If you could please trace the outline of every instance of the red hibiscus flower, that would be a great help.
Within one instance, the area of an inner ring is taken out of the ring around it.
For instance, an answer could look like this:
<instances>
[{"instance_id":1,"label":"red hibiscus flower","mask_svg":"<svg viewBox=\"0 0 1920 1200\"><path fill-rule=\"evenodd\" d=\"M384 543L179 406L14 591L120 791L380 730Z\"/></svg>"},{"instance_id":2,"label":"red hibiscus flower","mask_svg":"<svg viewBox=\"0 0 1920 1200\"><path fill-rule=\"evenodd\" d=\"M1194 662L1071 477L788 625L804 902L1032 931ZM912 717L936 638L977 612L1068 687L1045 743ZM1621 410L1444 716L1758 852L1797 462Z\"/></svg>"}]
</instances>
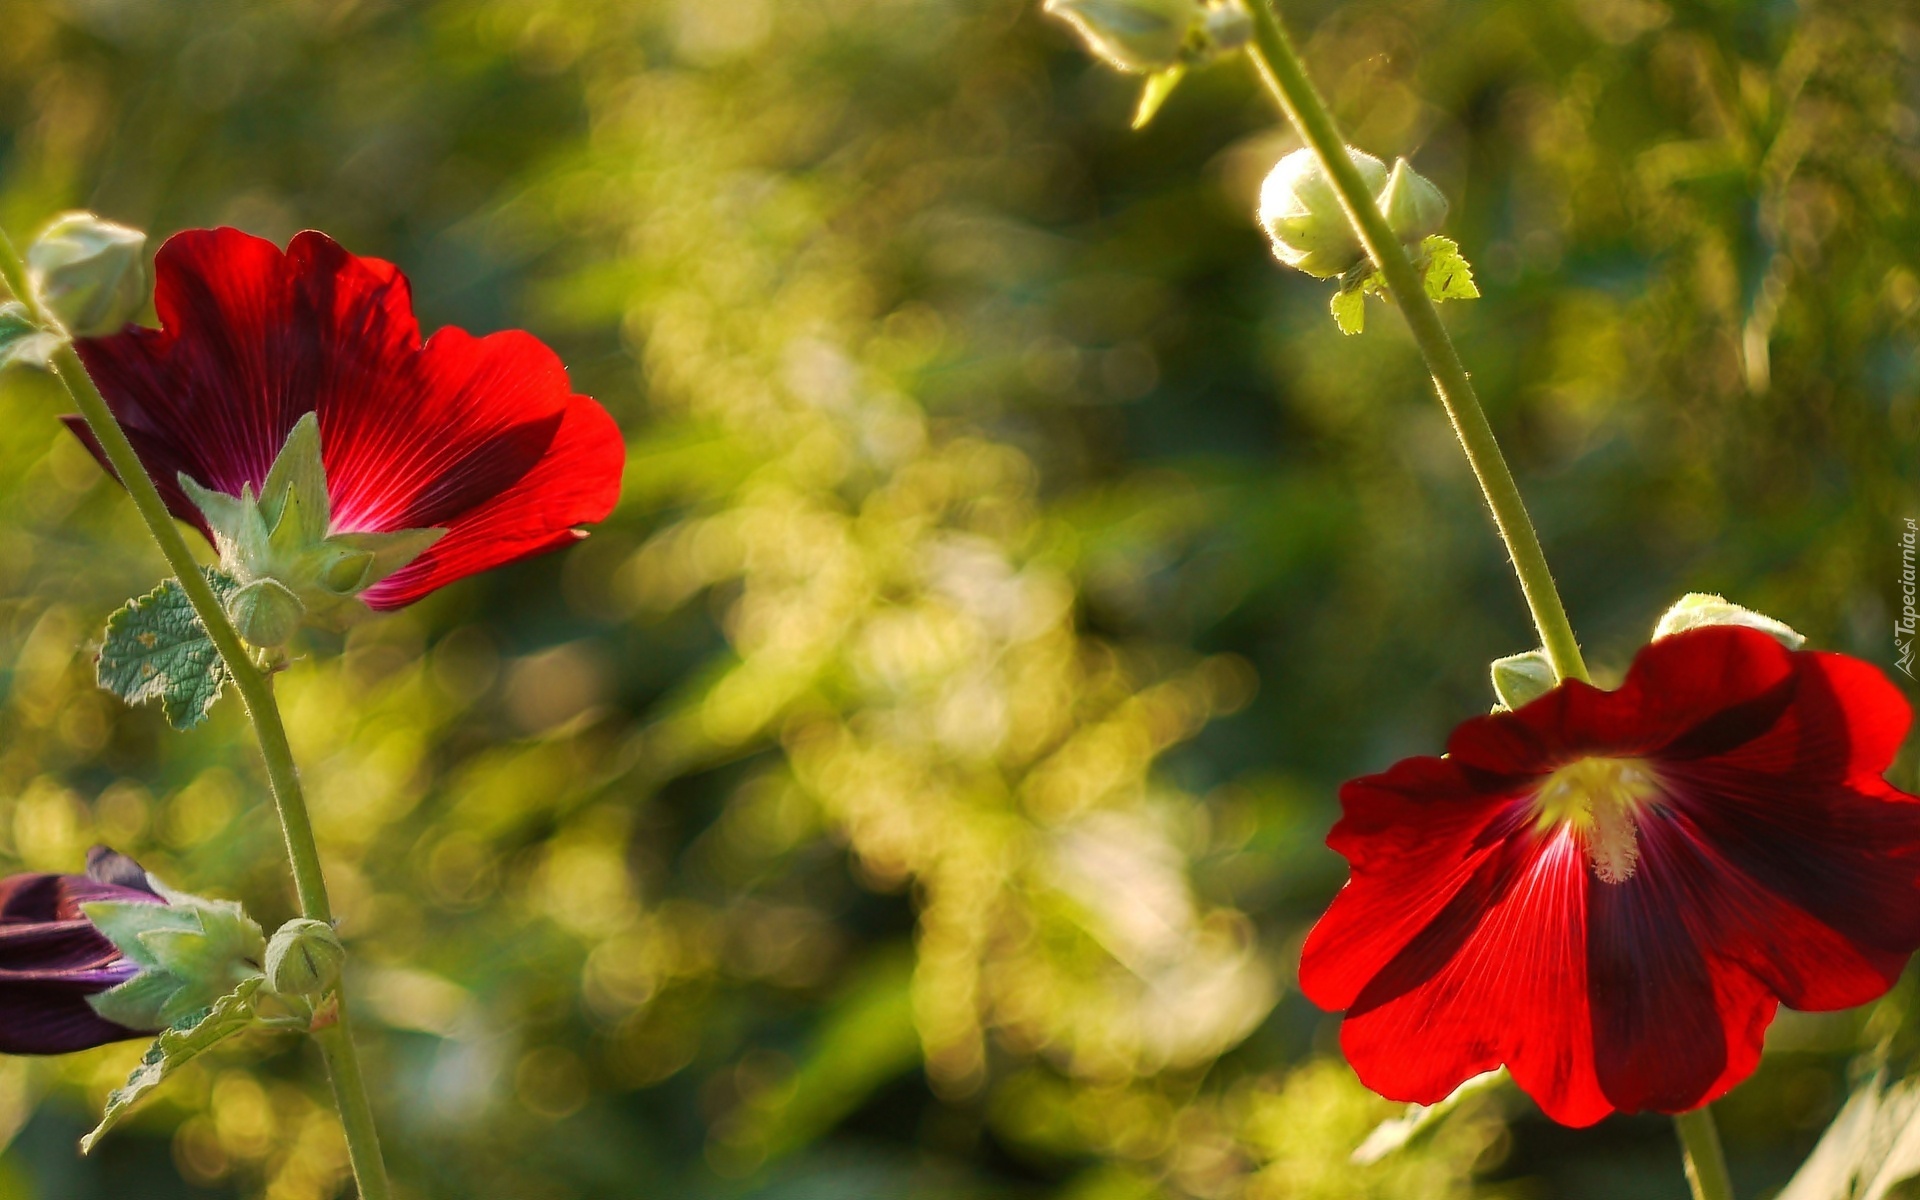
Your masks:
<instances>
[{"instance_id":1,"label":"red hibiscus flower","mask_svg":"<svg viewBox=\"0 0 1920 1200\"><path fill-rule=\"evenodd\" d=\"M141 971L82 913L80 905L101 900L163 904L133 860L98 846L89 853L87 875L23 874L0 880L0 1054L56 1054L79 1050L152 1032L129 1028L99 1016L87 999L133 979Z\"/></svg>"},{"instance_id":2,"label":"red hibiscus flower","mask_svg":"<svg viewBox=\"0 0 1920 1200\"><path fill-rule=\"evenodd\" d=\"M437 539L409 541L403 564L388 572L333 579L375 609L396 609L464 576L568 545L582 536L577 527L604 519L617 500L625 450L618 429L599 403L572 393L561 361L537 339L516 330L477 338L449 327L422 342L405 277L389 262L351 255L317 231L298 234L284 253L271 243L231 229L185 231L168 240L156 257L156 306L162 326L77 341L78 351L174 513L210 537L225 533L202 507L208 492L240 497L261 492L277 457L306 413L316 414L328 509L323 532L345 545L381 545L376 538L416 530L444 530ZM101 456L83 422L68 422Z\"/></svg>"},{"instance_id":3,"label":"red hibiscus flower","mask_svg":"<svg viewBox=\"0 0 1920 1200\"><path fill-rule=\"evenodd\" d=\"M1720 626L1674 635L1643 648L1617 691L1570 681L1517 710L1469 720L1454 731L1446 758L1417 757L1346 785L1329 845L1348 859L1352 877L1304 945L1302 990L1322 1008L1346 1011L1341 1044L1362 1081L1389 1098L1432 1104L1471 1076L1503 1065L1552 1119L1586 1126L1615 1111L1683 1112L1717 1098L1753 1071L1778 1002L1803 1010L1845 1009L1885 993L1920 942L1920 801L1881 779L1909 727L1908 703L1874 667L1838 654L1790 651L1753 629Z\"/></svg>"}]
</instances>

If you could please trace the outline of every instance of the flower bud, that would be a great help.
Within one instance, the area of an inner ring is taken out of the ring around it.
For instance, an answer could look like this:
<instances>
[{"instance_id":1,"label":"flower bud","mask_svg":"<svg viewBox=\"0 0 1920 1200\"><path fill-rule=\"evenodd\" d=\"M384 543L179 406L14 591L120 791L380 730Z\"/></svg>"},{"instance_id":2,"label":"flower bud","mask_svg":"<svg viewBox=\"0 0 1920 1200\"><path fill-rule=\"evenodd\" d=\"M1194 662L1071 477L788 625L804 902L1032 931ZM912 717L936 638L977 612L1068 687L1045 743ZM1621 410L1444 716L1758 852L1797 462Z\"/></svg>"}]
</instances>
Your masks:
<instances>
[{"instance_id":1,"label":"flower bud","mask_svg":"<svg viewBox=\"0 0 1920 1200\"><path fill-rule=\"evenodd\" d=\"M42 305L74 336L87 337L116 333L134 318L146 302L148 283L144 253L145 234L80 211L59 216L31 245L26 254L30 283Z\"/></svg>"},{"instance_id":2,"label":"flower bud","mask_svg":"<svg viewBox=\"0 0 1920 1200\"><path fill-rule=\"evenodd\" d=\"M227 612L237 631L250 644L262 647L282 646L297 631L305 614L305 606L295 593L273 578L259 578L239 588L226 602Z\"/></svg>"},{"instance_id":3,"label":"flower bud","mask_svg":"<svg viewBox=\"0 0 1920 1200\"><path fill-rule=\"evenodd\" d=\"M1090 52L1114 68L1131 73L1147 73L1163 70L1181 61L1191 31L1203 16L1196 0L1046 0L1042 10L1070 24Z\"/></svg>"},{"instance_id":4,"label":"flower bud","mask_svg":"<svg viewBox=\"0 0 1920 1200\"><path fill-rule=\"evenodd\" d=\"M1260 193L1259 220L1271 238L1275 256L1283 263L1321 279L1340 275L1360 260L1363 249L1340 202L1332 180L1323 170L1313 149L1301 148L1281 159L1267 176ZM1387 170L1381 160L1349 146L1347 151L1371 195L1377 195L1387 180Z\"/></svg>"},{"instance_id":5,"label":"flower bud","mask_svg":"<svg viewBox=\"0 0 1920 1200\"><path fill-rule=\"evenodd\" d=\"M1491 665L1492 686L1502 706L1510 710L1519 708L1552 690L1559 682L1557 675L1543 651L1538 649L1496 660Z\"/></svg>"},{"instance_id":6,"label":"flower bud","mask_svg":"<svg viewBox=\"0 0 1920 1200\"><path fill-rule=\"evenodd\" d=\"M1714 625L1737 625L1758 630L1772 636L1790 650L1798 650L1804 643L1804 637L1782 622L1729 602L1716 594L1690 593L1674 604L1660 619L1653 634L1655 640L1700 627Z\"/></svg>"},{"instance_id":7,"label":"flower bud","mask_svg":"<svg viewBox=\"0 0 1920 1200\"><path fill-rule=\"evenodd\" d=\"M269 986L275 991L287 995L317 996L332 988L339 978L345 957L345 951L333 927L328 922L298 917L287 922L275 932L266 949L265 970Z\"/></svg>"},{"instance_id":8,"label":"flower bud","mask_svg":"<svg viewBox=\"0 0 1920 1200\"><path fill-rule=\"evenodd\" d=\"M1443 225L1449 209L1448 201L1436 186L1415 171L1404 157L1397 161L1378 199L1378 207L1396 236L1404 243L1417 242L1438 231Z\"/></svg>"}]
</instances>

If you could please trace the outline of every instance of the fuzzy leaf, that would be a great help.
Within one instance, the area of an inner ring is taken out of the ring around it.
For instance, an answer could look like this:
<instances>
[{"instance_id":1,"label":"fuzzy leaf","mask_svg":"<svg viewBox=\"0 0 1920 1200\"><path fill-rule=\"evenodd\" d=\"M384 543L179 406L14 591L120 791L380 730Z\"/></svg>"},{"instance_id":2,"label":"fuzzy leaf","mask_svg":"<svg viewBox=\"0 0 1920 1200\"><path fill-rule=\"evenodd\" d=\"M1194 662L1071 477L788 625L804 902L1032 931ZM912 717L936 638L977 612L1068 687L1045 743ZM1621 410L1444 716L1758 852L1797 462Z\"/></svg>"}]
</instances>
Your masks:
<instances>
[{"instance_id":1,"label":"fuzzy leaf","mask_svg":"<svg viewBox=\"0 0 1920 1200\"><path fill-rule=\"evenodd\" d=\"M1148 76L1142 88L1130 128L1136 131L1145 128L1154 118L1165 101L1183 78L1186 71L1185 64L1177 64Z\"/></svg>"},{"instance_id":2,"label":"fuzzy leaf","mask_svg":"<svg viewBox=\"0 0 1920 1200\"><path fill-rule=\"evenodd\" d=\"M1343 334L1356 335L1363 331L1365 315L1365 296L1363 291L1343 289L1335 292L1330 302L1330 308L1337 325Z\"/></svg>"},{"instance_id":3,"label":"fuzzy leaf","mask_svg":"<svg viewBox=\"0 0 1920 1200\"><path fill-rule=\"evenodd\" d=\"M160 1084L175 1070L226 1038L247 1028L254 1019L254 1001L263 981L256 977L244 981L209 1007L186 1018L158 1035L124 1085L110 1094L99 1124L79 1142L81 1153L88 1154L101 1137L124 1118L145 1094Z\"/></svg>"},{"instance_id":4,"label":"fuzzy leaf","mask_svg":"<svg viewBox=\"0 0 1920 1200\"><path fill-rule=\"evenodd\" d=\"M1480 294L1473 280L1469 264L1460 253L1457 244L1450 239L1440 235L1426 237L1420 245L1421 255L1425 261L1424 284L1428 297L1435 301L1478 298Z\"/></svg>"},{"instance_id":5,"label":"fuzzy leaf","mask_svg":"<svg viewBox=\"0 0 1920 1200\"><path fill-rule=\"evenodd\" d=\"M168 721L175 729L187 730L201 722L229 679L227 669L178 583L170 579L154 591L122 607L109 620L97 663L98 684L133 705L161 700ZM207 577L223 604L238 584L222 572L208 569Z\"/></svg>"}]
</instances>

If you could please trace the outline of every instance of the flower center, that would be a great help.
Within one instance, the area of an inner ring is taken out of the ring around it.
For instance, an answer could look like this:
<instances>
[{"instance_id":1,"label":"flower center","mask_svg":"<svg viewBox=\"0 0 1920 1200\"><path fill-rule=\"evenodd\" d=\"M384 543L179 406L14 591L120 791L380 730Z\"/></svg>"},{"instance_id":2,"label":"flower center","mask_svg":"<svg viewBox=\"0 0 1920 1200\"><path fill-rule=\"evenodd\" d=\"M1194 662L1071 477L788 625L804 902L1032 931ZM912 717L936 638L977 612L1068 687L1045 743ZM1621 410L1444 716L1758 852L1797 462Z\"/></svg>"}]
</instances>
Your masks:
<instances>
[{"instance_id":1,"label":"flower center","mask_svg":"<svg viewBox=\"0 0 1920 1200\"><path fill-rule=\"evenodd\" d=\"M1568 826L1585 846L1593 873L1605 883L1619 884L1633 877L1639 858L1637 816L1642 807L1659 795L1658 782L1646 763L1638 759L1596 758L1579 759L1549 774L1534 798L1538 807L1537 828L1544 830Z\"/></svg>"}]
</instances>

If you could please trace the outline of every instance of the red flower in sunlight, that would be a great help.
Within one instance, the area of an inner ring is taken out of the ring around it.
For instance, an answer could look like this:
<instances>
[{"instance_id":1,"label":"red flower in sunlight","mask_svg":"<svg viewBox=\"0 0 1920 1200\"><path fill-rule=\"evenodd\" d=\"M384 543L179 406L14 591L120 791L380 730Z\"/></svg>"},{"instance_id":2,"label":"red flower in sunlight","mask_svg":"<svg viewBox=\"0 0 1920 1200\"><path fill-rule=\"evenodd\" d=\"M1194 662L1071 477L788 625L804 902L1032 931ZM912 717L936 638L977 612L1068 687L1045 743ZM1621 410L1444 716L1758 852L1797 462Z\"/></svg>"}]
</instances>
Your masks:
<instances>
[{"instance_id":1,"label":"red flower in sunlight","mask_svg":"<svg viewBox=\"0 0 1920 1200\"><path fill-rule=\"evenodd\" d=\"M98 846L89 853L87 875L23 874L0 880L0 1054L59 1054L147 1034L110 1021L97 1014L87 999L133 979L142 969L124 956L81 911L80 905L98 900L164 904L148 883L144 872L131 859Z\"/></svg>"},{"instance_id":2,"label":"red flower in sunlight","mask_svg":"<svg viewBox=\"0 0 1920 1200\"><path fill-rule=\"evenodd\" d=\"M1838 654L1788 651L1764 633L1725 625L1674 635L1643 648L1618 691L1570 681L1516 711L1468 720L1452 733L1447 758L1417 757L1346 785L1329 844L1348 859L1352 877L1306 941L1301 987L1322 1008L1346 1011L1341 1044L1362 1081L1389 1098L1432 1104L1471 1076L1502 1065L1555 1121L1586 1126L1615 1111L1681 1112L1717 1098L1753 1071L1777 1003L1811 1011L1850 1008L1885 993L1920 942L1920 802L1881 779L1910 723L1905 698L1872 666Z\"/></svg>"},{"instance_id":3,"label":"red flower in sunlight","mask_svg":"<svg viewBox=\"0 0 1920 1200\"><path fill-rule=\"evenodd\" d=\"M329 511L322 519L336 539L444 529L437 541L411 543L404 564L385 575L350 578L341 587L377 609L395 609L464 576L568 545L583 536L575 527L604 519L617 499L625 451L618 429L599 403L573 393L559 358L531 335L514 330L478 338L448 327L422 342L405 277L391 263L349 254L317 231L298 234L284 253L271 243L231 229L185 231L168 240L156 257L156 306L162 327L79 340L77 349L176 516L213 538L216 528L178 479L183 475L205 490L236 497L261 491L271 467L304 414L316 413ZM93 446L77 417L68 423Z\"/></svg>"}]
</instances>

